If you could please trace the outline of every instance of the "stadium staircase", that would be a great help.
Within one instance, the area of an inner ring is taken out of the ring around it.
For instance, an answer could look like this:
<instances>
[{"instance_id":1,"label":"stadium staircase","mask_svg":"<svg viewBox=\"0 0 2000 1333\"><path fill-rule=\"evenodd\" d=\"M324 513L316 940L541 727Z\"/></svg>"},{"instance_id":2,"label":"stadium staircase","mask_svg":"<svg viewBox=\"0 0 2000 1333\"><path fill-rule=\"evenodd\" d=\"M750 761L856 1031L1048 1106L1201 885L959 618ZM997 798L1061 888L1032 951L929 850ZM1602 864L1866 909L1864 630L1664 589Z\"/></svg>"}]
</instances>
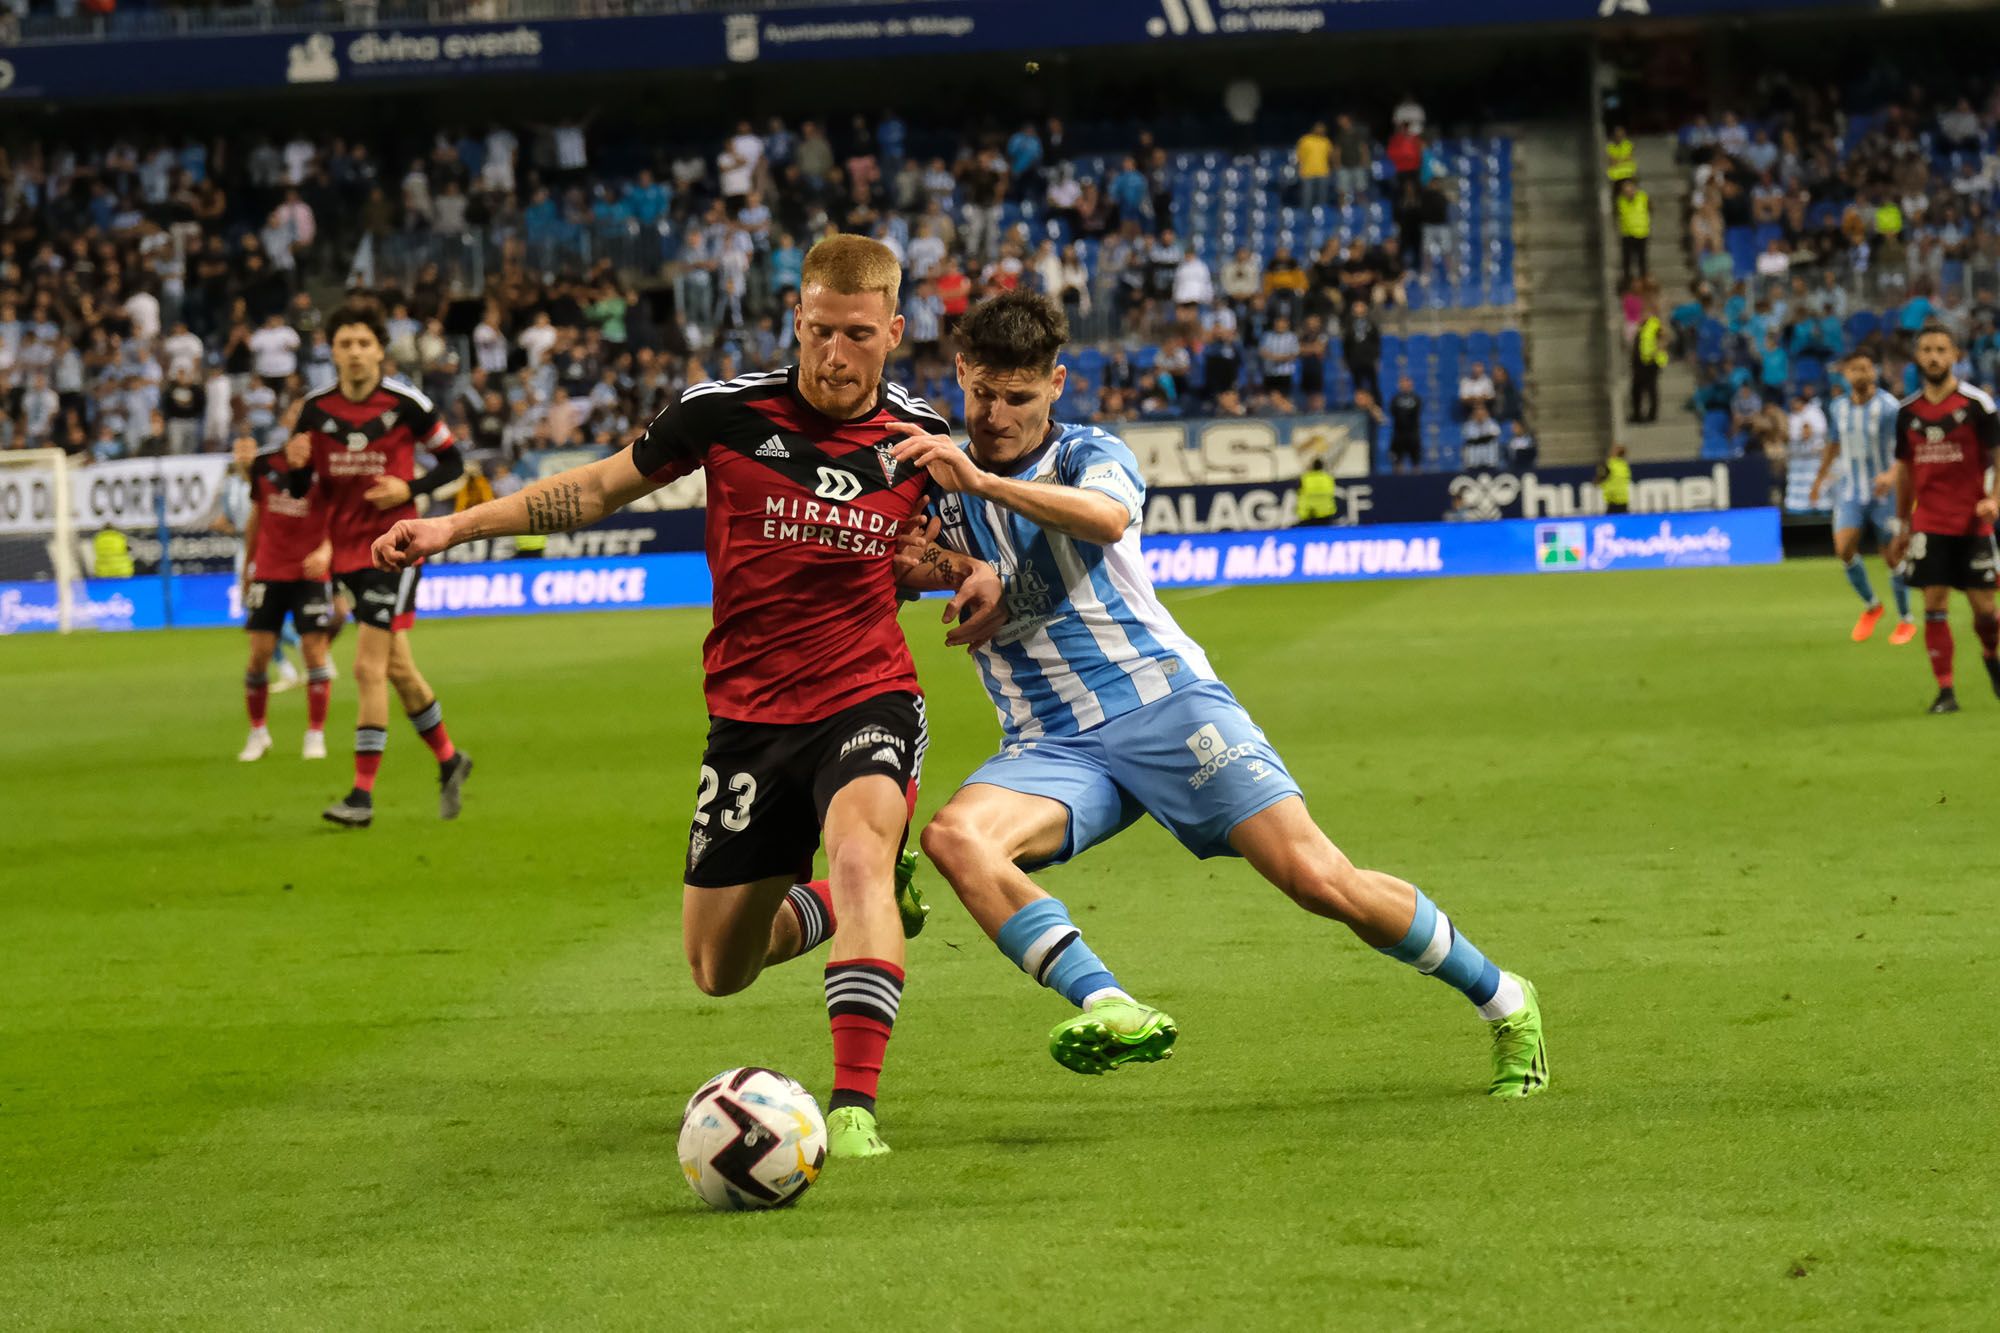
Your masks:
<instances>
[{"instance_id":1,"label":"stadium staircase","mask_svg":"<svg viewBox=\"0 0 2000 1333\"><path fill-rule=\"evenodd\" d=\"M1692 277L1685 241L1689 188L1688 172L1675 161L1677 142L1674 135L1649 135L1634 138L1639 178L1650 197L1654 231L1647 255L1650 271L1659 286L1662 318L1687 295ZM1613 371L1618 392L1619 435L1633 461L1683 460L1696 454L1699 442L1697 424L1688 411L1696 386L1690 361L1675 357L1662 372L1659 391L1660 409L1658 421L1641 426L1625 423L1630 383L1630 349L1620 347ZM1604 226L1607 271L1615 291L1618 266L1615 220L1607 216Z\"/></svg>"},{"instance_id":2,"label":"stadium staircase","mask_svg":"<svg viewBox=\"0 0 2000 1333\"><path fill-rule=\"evenodd\" d=\"M1600 277L1609 250L1601 227L1591 225L1597 212L1594 145L1588 128L1573 123L1531 124L1516 131L1516 235L1524 338L1529 369L1527 396L1533 406L1541 462L1547 466L1595 464L1611 441L1613 428L1603 340L1609 314Z\"/></svg>"}]
</instances>

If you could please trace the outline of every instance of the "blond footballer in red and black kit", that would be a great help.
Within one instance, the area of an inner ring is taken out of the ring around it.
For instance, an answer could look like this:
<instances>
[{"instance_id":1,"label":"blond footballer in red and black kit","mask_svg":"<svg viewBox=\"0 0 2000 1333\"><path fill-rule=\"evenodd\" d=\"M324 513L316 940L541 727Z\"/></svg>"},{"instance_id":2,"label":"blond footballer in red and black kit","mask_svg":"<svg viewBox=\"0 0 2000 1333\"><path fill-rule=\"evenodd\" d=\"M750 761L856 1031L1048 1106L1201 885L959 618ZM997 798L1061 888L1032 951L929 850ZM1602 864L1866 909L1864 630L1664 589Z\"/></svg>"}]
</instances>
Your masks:
<instances>
[{"instance_id":1,"label":"blond footballer in red and black kit","mask_svg":"<svg viewBox=\"0 0 2000 1333\"><path fill-rule=\"evenodd\" d=\"M372 822L374 782L387 744L388 690L393 686L414 728L433 752L439 765L440 817L455 819L472 760L456 749L444 725L441 705L415 663L407 637L415 616L416 567L391 574L375 569L370 552L373 542L400 521L416 516L414 501L462 477L464 463L449 430L429 400L415 388L382 375L387 333L381 310L371 302L352 301L335 310L327 323L338 382L302 402L295 435L287 442L288 486L295 496L315 492L326 513L334 579L348 591L358 628L354 673L358 701L353 789L323 812L326 820L348 827L366 827ZM416 474L418 451L428 451L436 461L427 473Z\"/></svg>"},{"instance_id":2,"label":"blond footballer in red and black kit","mask_svg":"<svg viewBox=\"0 0 2000 1333\"><path fill-rule=\"evenodd\" d=\"M1931 324L1918 333L1915 356L1924 385L1899 406L1895 439L1898 530L1885 554L1892 565L1900 566L1907 585L1923 590L1927 652L1940 691L1928 711L1941 714L1959 712L1954 685L1954 646L1948 611L1950 590L1961 589L1970 605L1986 671L1996 695L2000 695L2000 621L1995 612L1995 588L2000 582L2000 555L1993 538L2000 501L1989 480L2000 435L2000 416L1990 395L1958 379L1954 370L1959 354L1956 337L1941 325Z\"/></svg>"},{"instance_id":3,"label":"blond footballer in red and black kit","mask_svg":"<svg viewBox=\"0 0 2000 1333\"><path fill-rule=\"evenodd\" d=\"M804 260L796 367L692 387L626 451L449 517L400 523L374 546L377 566L394 571L464 540L579 528L699 467L707 476L706 546L714 589L713 628L703 647L709 735L699 774L683 888L683 939L696 986L713 995L744 990L766 966L798 957L831 937L824 992L835 1060L828 1149L837 1158L883 1154L874 1114L878 1079L903 990L904 932L892 885L926 741L921 696L898 618L897 536L924 513L929 475L892 457L909 428L946 429L936 413L881 377L904 326L895 309L901 269L892 251L870 239L844 234L819 242ZM948 644L982 642L1005 618L998 577L988 564L929 544L903 589L953 588ZM816 847L826 849L828 881L802 885Z\"/></svg>"}]
</instances>

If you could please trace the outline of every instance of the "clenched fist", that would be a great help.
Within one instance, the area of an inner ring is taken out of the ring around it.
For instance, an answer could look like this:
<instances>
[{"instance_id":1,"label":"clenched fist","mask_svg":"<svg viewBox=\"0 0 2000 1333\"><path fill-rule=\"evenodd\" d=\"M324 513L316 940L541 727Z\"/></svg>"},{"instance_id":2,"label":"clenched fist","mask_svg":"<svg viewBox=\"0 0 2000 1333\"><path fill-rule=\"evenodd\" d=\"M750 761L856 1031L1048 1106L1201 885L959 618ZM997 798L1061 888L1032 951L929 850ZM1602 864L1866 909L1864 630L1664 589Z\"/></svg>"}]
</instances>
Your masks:
<instances>
[{"instance_id":1,"label":"clenched fist","mask_svg":"<svg viewBox=\"0 0 2000 1333\"><path fill-rule=\"evenodd\" d=\"M386 572L398 572L418 564L427 557L449 548L453 543L450 519L403 519L375 541L371 549L371 557L376 568Z\"/></svg>"}]
</instances>

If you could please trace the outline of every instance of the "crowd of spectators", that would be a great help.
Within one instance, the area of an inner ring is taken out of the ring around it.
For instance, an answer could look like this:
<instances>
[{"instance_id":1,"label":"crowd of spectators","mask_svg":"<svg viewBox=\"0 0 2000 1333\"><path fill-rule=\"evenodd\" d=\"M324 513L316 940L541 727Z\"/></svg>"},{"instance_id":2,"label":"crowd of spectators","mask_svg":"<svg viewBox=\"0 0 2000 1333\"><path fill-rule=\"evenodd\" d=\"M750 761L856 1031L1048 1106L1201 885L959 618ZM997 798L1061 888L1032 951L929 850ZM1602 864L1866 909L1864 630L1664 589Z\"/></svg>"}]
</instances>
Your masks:
<instances>
[{"instance_id":1,"label":"crowd of spectators","mask_svg":"<svg viewBox=\"0 0 2000 1333\"><path fill-rule=\"evenodd\" d=\"M1966 378L1991 385L2000 366L2000 88L1907 88L1862 102L1877 109L1851 114L1841 93L1779 80L1768 83L1768 104L1755 114L1732 111L1695 119L1680 135L1692 187L1685 239L1695 275L1690 291L1669 309L1658 290L1642 283L1627 316L1663 318L1673 352L1693 365L1699 382L1692 408L1726 431L1705 442L1706 453L1766 450L1774 460L1809 451L1825 396L1840 391L1839 360L1848 350L1866 350L1881 362L1883 383L1894 393L1914 392L1913 338L1926 321L1940 321L1958 335Z\"/></svg>"},{"instance_id":2,"label":"crowd of spectators","mask_svg":"<svg viewBox=\"0 0 2000 1333\"><path fill-rule=\"evenodd\" d=\"M422 387L477 446L508 452L616 442L694 383L787 361L800 264L811 241L836 229L877 235L904 259L907 336L897 373L950 409L949 340L958 316L983 295L1024 285L1051 293L1104 349L1100 377L1073 376L1065 414L1093 419L1314 411L1331 406L1328 357L1338 355L1364 409L1380 404L1381 310L1399 304L1407 266L1399 238L1332 240L1315 256L1235 251L1214 270L1173 228L1168 152L1142 132L1103 179L1078 172L1060 120L971 135L918 135L891 112L831 131L818 122L740 122L718 145L681 151L597 141L591 121L442 130L418 151L310 135L185 139L143 135L87 146L24 138L0 144L0 449L56 445L93 459L220 448L237 435L278 433L289 401L332 378L322 310L349 288L377 294L391 314L389 354L396 373ZM1398 106L1387 171L1375 169L1376 143L1350 118L1301 138L1294 191L1351 194L1424 187L1422 107Z\"/></svg>"}]
</instances>

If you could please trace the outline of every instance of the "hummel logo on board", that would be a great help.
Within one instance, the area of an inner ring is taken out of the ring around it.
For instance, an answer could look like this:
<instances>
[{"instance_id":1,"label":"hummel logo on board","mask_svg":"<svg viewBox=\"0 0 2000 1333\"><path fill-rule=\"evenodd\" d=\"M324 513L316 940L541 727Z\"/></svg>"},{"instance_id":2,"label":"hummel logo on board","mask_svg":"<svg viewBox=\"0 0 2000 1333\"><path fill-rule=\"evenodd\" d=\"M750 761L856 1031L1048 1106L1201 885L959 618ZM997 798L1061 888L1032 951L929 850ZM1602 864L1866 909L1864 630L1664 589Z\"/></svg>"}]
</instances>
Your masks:
<instances>
[{"instance_id":1,"label":"hummel logo on board","mask_svg":"<svg viewBox=\"0 0 2000 1333\"><path fill-rule=\"evenodd\" d=\"M779 435L774 434L759 445L755 452L755 457L790 460L790 451Z\"/></svg>"}]
</instances>

